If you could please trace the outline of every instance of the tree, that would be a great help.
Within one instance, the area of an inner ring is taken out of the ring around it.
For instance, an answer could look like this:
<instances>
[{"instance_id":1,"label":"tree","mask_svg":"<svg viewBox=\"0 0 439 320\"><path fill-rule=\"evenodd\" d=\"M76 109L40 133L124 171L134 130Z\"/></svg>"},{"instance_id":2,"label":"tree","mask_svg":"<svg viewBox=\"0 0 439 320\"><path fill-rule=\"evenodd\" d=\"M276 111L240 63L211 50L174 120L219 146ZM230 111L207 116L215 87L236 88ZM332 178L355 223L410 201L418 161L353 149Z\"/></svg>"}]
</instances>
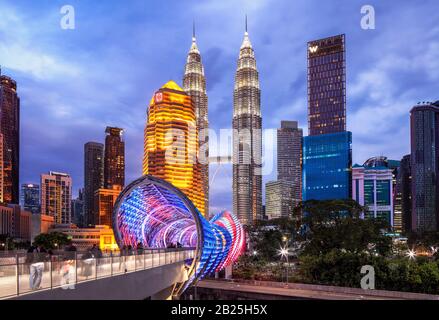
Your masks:
<instances>
[{"instance_id":1,"label":"tree","mask_svg":"<svg viewBox=\"0 0 439 320\"><path fill-rule=\"evenodd\" d=\"M71 242L70 238L66 235L62 233L57 232L53 232L51 233L45 234L41 234L35 237L34 241L34 245L43 247L46 249L55 249L66 245L70 243L72 243Z\"/></svg>"},{"instance_id":2,"label":"tree","mask_svg":"<svg viewBox=\"0 0 439 320\"><path fill-rule=\"evenodd\" d=\"M338 250L342 250L354 253L363 253L387 255L391 252L391 239L383 234L382 230L388 227L387 223L383 220L377 219L361 219L360 214L366 209L353 200L330 200L322 201L312 200L304 202L298 207L305 213L302 219L302 229L307 230L304 235L305 239L309 240L304 250L304 255L318 255L325 254L334 249Z\"/></svg>"}]
</instances>

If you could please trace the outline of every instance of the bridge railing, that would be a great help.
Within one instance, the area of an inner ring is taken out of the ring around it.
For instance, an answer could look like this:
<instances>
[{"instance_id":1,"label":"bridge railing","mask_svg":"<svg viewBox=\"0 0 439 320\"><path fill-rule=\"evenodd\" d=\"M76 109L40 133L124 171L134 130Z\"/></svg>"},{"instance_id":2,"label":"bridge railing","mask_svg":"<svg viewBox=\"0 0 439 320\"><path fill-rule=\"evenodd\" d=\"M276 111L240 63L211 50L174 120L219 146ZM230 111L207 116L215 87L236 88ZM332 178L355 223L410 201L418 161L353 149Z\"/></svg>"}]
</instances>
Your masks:
<instances>
[{"instance_id":1,"label":"bridge railing","mask_svg":"<svg viewBox=\"0 0 439 320\"><path fill-rule=\"evenodd\" d=\"M13 255L1 255L0 260L0 299L28 294L41 290L48 290L56 288L73 289L75 284L107 277L118 276L126 273L139 271L179 262L194 258L195 248L170 248L168 249L145 249L124 254L117 252L111 252L103 253L97 257L87 252L57 252L51 255L44 253L37 254L17 253Z\"/></svg>"}]
</instances>

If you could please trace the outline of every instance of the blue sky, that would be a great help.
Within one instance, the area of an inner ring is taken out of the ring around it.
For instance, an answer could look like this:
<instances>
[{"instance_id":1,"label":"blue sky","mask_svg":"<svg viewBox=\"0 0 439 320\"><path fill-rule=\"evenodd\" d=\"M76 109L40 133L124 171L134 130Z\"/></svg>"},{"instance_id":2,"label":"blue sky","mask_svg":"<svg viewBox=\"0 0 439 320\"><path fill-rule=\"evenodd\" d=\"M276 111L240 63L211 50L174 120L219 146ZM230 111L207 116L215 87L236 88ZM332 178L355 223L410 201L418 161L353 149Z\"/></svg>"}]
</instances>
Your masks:
<instances>
[{"instance_id":1,"label":"blue sky","mask_svg":"<svg viewBox=\"0 0 439 320\"><path fill-rule=\"evenodd\" d=\"M181 83L184 64L191 40L192 20L196 21L198 43L206 70L210 125L216 130L231 127L233 82L239 48L243 38L244 16L248 15L250 37L254 47L261 80L263 128L277 128L281 120L297 120L306 133L307 120L306 79L306 41L345 32L347 41L347 89L348 129L353 132L353 162L363 163L370 156L383 155L398 159L409 152L409 109L419 101L439 100L439 5L436 0L418 2L410 1L303 0L191 1L109 1L0 0L0 63L4 73L17 79L21 101L21 182L39 182L39 174L51 170L71 173L74 181L74 193L83 183L83 144L89 141L103 141L106 125L126 128L127 183L140 175L143 152L143 134L147 104L154 91L171 79ZM225 166L218 174L211 189L211 203L213 211L231 207L231 169ZM361 7L366 4L374 6L376 14L376 30L363 30L360 25ZM75 6L75 30L60 29L60 8L67 4ZM276 172L263 177L265 182L274 179Z\"/></svg>"}]
</instances>

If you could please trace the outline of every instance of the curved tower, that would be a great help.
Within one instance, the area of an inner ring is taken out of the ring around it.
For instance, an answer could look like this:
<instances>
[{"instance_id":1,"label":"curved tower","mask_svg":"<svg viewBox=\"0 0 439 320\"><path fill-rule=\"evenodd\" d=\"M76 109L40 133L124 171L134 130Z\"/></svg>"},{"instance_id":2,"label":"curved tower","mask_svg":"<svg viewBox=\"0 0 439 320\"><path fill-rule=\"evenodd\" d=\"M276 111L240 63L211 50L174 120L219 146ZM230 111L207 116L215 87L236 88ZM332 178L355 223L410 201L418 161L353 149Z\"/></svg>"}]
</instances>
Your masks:
<instances>
[{"instance_id":1,"label":"curved tower","mask_svg":"<svg viewBox=\"0 0 439 320\"><path fill-rule=\"evenodd\" d=\"M243 225L247 225L252 224L255 219L261 218L262 212L262 181L261 170L262 164L261 160L262 156L262 121L260 109L260 91L258 74L254 52L247 31L247 20L246 23L246 29L240 50L235 78L234 95L233 126L233 211Z\"/></svg>"},{"instance_id":2,"label":"curved tower","mask_svg":"<svg viewBox=\"0 0 439 320\"><path fill-rule=\"evenodd\" d=\"M196 123L198 132L199 146L199 151L198 158L201 165L201 174L203 186L205 209L204 207L205 216L208 217L209 213L209 166L208 162L209 156L209 150L208 129L209 125L208 118L208 100L206 92L206 83L203 66L200 53L196 43L195 28L194 28L191 47L188 54L183 79L183 88L187 94L191 97L195 107Z\"/></svg>"}]
</instances>

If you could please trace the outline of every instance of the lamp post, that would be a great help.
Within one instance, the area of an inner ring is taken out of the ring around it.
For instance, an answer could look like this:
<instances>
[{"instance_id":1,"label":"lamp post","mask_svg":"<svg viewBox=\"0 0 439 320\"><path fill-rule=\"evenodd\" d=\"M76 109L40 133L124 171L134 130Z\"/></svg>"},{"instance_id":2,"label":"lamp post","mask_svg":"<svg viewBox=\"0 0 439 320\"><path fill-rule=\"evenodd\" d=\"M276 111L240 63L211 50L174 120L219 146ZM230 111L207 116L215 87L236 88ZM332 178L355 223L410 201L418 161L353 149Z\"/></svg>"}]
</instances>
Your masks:
<instances>
[{"instance_id":1,"label":"lamp post","mask_svg":"<svg viewBox=\"0 0 439 320\"><path fill-rule=\"evenodd\" d=\"M281 256L281 260L283 256L284 258L285 256L287 264L286 271L286 282L288 285L289 279L289 256L289 249L286 247L282 247L279 251L279 255Z\"/></svg>"}]
</instances>

